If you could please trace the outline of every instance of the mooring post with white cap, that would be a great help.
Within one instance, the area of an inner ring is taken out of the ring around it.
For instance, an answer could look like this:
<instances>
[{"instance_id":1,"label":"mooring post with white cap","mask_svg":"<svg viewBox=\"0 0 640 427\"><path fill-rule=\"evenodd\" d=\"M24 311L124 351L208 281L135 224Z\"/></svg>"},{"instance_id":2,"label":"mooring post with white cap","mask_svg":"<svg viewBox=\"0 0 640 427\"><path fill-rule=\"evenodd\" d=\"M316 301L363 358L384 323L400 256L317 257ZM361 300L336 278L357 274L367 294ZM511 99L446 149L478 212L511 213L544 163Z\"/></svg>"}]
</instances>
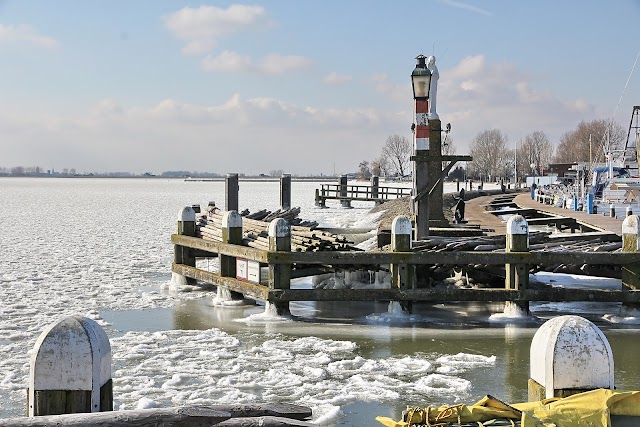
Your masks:
<instances>
[{"instance_id":1,"label":"mooring post with white cap","mask_svg":"<svg viewBox=\"0 0 640 427\"><path fill-rule=\"evenodd\" d=\"M178 216L177 234L187 236L194 237L196 234L195 223L196 225L196 214L194 210L190 205L181 209ZM174 245L174 263L195 267L196 265L196 261L191 249L189 248L178 245ZM194 282L194 279L187 278L187 282Z\"/></svg>"},{"instance_id":2,"label":"mooring post with white cap","mask_svg":"<svg viewBox=\"0 0 640 427\"><path fill-rule=\"evenodd\" d=\"M351 200L347 198L348 196L348 186L347 188L348 180L348 175L341 175L340 180L339 193L341 206L344 207L351 208Z\"/></svg>"},{"instance_id":3,"label":"mooring post with white cap","mask_svg":"<svg viewBox=\"0 0 640 427\"><path fill-rule=\"evenodd\" d=\"M113 411L113 395L111 373L111 349L108 337L102 328L93 320L80 316L71 316L50 324L42 333L38 339L31 354L30 365L28 397L28 413L30 417L37 416L87 412Z\"/></svg>"},{"instance_id":4,"label":"mooring post with white cap","mask_svg":"<svg viewBox=\"0 0 640 427\"><path fill-rule=\"evenodd\" d=\"M625 218L622 224L622 252L636 253L640 253L640 236L639 217L636 215L630 215ZM627 264L622 266L622 286L623 290L640 290L640 261L639 263ZM631 304L623 303L623 309L629 309L638 310L640 307L636 304Z\"/></svg>"},{"instance_id":5,"label":"mooring post with white cap","mask_svg":"<svg viewBox=\"0 0 640 427\"><path fill-rule=\"evenodd\" d=\"M379 176L372 176L371 179L371 198L376 199L380 198L379 197ZM381 202L376 200L376 205L380 204Z\"/></svg>"},{"instance_id":6,"label":"mooring post with white cap","mask_svg":"<svg viewBox=\"0 0 640 427\"><path fill-rule=\"evenodd\" d=\"M525 218L520 215L514 215L507 221L506 232L506 247L505 252L529 252L529 239L528 224ZM506 272L505 289L526 290L529 284L529 266L526 264L511 264L509 263L505 265ZM515 305L522 311L529 315L529 301L518 301L516 302L508 301L504 304L506 309Z\"/></svg>"},{"instance_id":7,"label":"mooring post with white cap","mask_svg":"<svg viewBox=\"0 0 640 427\"><path fill-rule=\"evenodd\" d=\"M393 218L391 229L391 248L392 252L412 252L412 237L413 233L411 221L407 216L400 216ZM393 263L390 265L391 275L391 286L401 290L415 288L415 266L401 263ZM401 304L403 310L410 313L412 310L412 305L410 301L402 301Z\"/></svg>"},{"instance_id":8,"label":"mooring post with white cap","mask_svg":"<svg viewBox=\"0 0 640 427\"><path fill-rule=\"evenodd\" d=\"M243 230L242 217L236 210L224 212L222 220L222 242L227 244L242 245ZM236 258L232 256L220 254L219 256L220 262L220 275L224 277L236 277Z\"/></svg>"},{"instance_id":9,"label":"mooring post with white cap","mask_svg":"<svg viewBox=\"0 0 640 427\"><path fill-rule=\"evenodd\" d=\"M276 218L270 222L268 229L269 247L269 251L276 251L291 252L291 229L289 224L284 218ZM291 271L291 265L287 264L269 264L269 287L272 289L290 289ZM275 304L278 315L285 315L289 314L289 302L280 302Z\"/></svg>"},{"instance_id":10,"label":"mooring post with white cap","mask_svg":"<svg viewBox=\"0 0 640 427\"><path fill-rule=\"evenodd\" d=\"M530 377L528 383L528 401L537 401L554 397L564 397L590 390L601 388L614 389L614 364L612 351L607 339L600 329L587 319L573 315L567 315L550 319L541 326L533 337L530 349Z\"/></svg>"},{"instance_id":11,"label":"mooring post with white cap","mask_svg":"<svg viewBox=\"0 0 640 427\"><path fill-rule=\"evenodd\" d=\"M282 210L286 210L291 208L291 174L283 174L280 178L280 205Z\"/></svg>"},{"instance_id":12,"label":"mooring post with white cap","mask_svg":"<svg viewBox=\"0 0 640 427\"><path fill-rule=\"evenodd\" d=\"M633 211L631 205L630 205L626 207L626 215L624 216L628 216L627 217L631 215L633 215Z\"/></svg>"},{"instance_id":13,"label":"mooring post with white cap","mask_svg":"<svg viewBox=\"0 0 640 427\"><path fill-rule=\"evenodd\" d=\"M225 211L239 210L239 179L237 173L230 173L226 175L225 182Z\"/></svg>"}]
</instances>

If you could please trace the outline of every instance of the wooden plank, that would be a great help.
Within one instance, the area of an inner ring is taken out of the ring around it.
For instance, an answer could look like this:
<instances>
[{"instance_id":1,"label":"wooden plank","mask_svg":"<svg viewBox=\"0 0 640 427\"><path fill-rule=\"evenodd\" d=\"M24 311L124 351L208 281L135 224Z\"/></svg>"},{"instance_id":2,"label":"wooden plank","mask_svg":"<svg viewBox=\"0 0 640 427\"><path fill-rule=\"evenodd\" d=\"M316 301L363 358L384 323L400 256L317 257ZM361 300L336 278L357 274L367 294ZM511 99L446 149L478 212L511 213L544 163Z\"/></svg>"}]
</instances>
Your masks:
<instances>
[{"instance_id":1,"label":"wooden plank","mask_svg":"<svg viewBox=\"0 0 640 427\"><path fill-rule=\"evenodd\" d=\"M232 256L245 258L262 262L267 262L267 251L244 246L224 244L220 242L211 241L200 238L172 234L171 239L172 243L182 246L200 250L214 254L218 253Z\"/></svg>"},{"instance_id":2,"label":"wooden plank","mask_svg":"<svg viewBox=\"0 0 640 427\"><path fill-rule=\"evenodd\" d=\"M215 425L240 427L259 426L308 426L312 424L301 421L312 417L311 409L303 406L282 403L239 405L241 404L159 408L103 412L0 419L0 426L21 426L44 427L55 425L61 425L73 427L115 427L168 426L199 427Z\"/></svg>"},{"instance_id":3,"label":"wooden plank","mask_svg":"<svg viewBox=\"0 0 640 427\"><path fill-rule=\"evenodd\" d=\"M562 217L550 216L552 217L536 218L527 219L528 225L539 225L560 224L573 224L577 223L575 218L566 217Z\"/></svg>"},{"instance_id":4,"label":"wooden plank","mask_svg":"<svg viewBox=\"0 0 640 427\"><path fill-rule=\"evenodd\" d=\"M577 301L600 302L640 302L640 290L625 291L619 290L600 290L565 288L531 289L521 290L498 288L489 288L471 289L461 288L443 289L436 289L305 289L273 290L269 292L268 300L272 302L289 301L413 301L433 302L474 301L488 302L499 301L539 301L560 302Z\"/></svg>"},{"instance_id":5,"label":"wooden plank","mask_svg":"<svg viewBox=\"0 0 640 427\"><path fill-rule=\"evenodd\" d=\"M558 253L542 252L514 253L474 251L446 252L418 252L412 253L390 252L336 252L316 252L312 253L294 252L290 253L278 252L268 252L267 262L276 263L290 263L342 265L387 265L393 263L420 264L465 265L474 264L502 265L508 263L521 263L533 265L544 264L556 264L560 261L566 264L621 265L637 262L637 254L627 253L563 252L560 259Z\"/></svg>"},{"instance_id":6,"label":"wooden plank","mask_svg":"<svg viewBox=\"0 0 640 427\"><path fill-rule=\"evenodd\" d=\"M250 298L262 300L266 300L268 296L269 287L256 284L247 281L243 281L228 277L222 277L217 273L207 271L184 265L176 264L172 264L172 271L181 275L195 279L203 282L225 287L232 291L238 292Z\"/></svg>"}]
</instances>

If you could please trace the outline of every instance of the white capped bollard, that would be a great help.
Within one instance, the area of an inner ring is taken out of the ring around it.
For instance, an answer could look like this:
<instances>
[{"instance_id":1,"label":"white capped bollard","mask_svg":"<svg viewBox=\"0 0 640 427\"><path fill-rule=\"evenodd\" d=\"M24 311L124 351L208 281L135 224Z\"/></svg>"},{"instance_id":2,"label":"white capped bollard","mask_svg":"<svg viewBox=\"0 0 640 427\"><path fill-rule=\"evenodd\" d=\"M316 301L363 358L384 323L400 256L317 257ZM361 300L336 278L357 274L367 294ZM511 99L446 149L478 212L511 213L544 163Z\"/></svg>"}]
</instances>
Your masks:
<instances>
[{"instance_id":1,"label":"white capped bollard","mask_svg":"<svg viewBox=\"0 0 640 427\"><path fill-rule=\"evenodd\" d=\"M287 252L291 252L291 228L288 222L282 218L276 218L270 222L268 229L269 247L269 251ZM286 290L290 289L291 275L291 264L269 264L269 287L272 289L279 289ZM288 302L279 302L275 304L278 315L286 315L290 314Z\"/></svg>"},{"instance_id":2,"label":"white capped bollard","mask_svg":"<svg viewBox=\"0 0 640 427\"><path fill-rule=\"evenodd\" d=\"M235 210L234 210L224 212L222 220L222 243L228 244L241 245L243 236L243 229L242 216ZM228 255L219 254L220 266L220 275L224 277L236 277L236 258Z\"/></svg>"},{"instance_id":3,"label":"white capped bollard","mask_svg":"<svg viewBox=\"0 0 640 427\"><path fill-rule=\"evenodd\" d=\"M607 339L599 328L587 319L572 314L551 319L543 324L533 337L530 350L530 377L528 383L528 401L536 401L554 397L564 397L582 392L599 388L614 389L614 365L612 351Z\"/></svg>"},{"instance_id":4,"label":"white capped bollard","mask_svg":"<svg viewBox=\"0 0 640 427\"><path fill-rule=\"evenodd\" d=\"M113 398L111 374L111 349L108 337L102 328L93 320L80 316L72 316L60 320L48 326L37 340L31 355L28 396L28 416L53 415L69 413L113 411Z\"/></svg>"},{"instance_id":5,"label":"white capped bollard","mask_svg":"<svg viewBox=\"0 0 640 427\"><path fill-rule=\"evenodd\" d=\"M506 230L506 247L505 252L529 252L529 239L528 224L525 218L520 215L514 215L507 221ZM526 264L505 264L505 271L506 275L505 284L505 289L522 290L526 290L529 285L529 266ZM505 313L515 306L518 310L524 314L529 314L529 301L507 301L505 304Z\"/></svg>"},{"instance_id":6,"label":"white capped bollard","mask_svg":"<svg viewBox=\"0 0 640 427\"><path fill-rule=\"evenodd\" d=\"M639 217L636 215L629 215L624 220L622 224L622 252L640 253L640 236ZM622 286L623 290L636 290L640 289L640 263L627 264L622 266ZM638 304L623 304L623 308L629 308L638 309Z\"/></svg>"},{"instance_id":7,"label":"white capped bollard","mask_svg":"<svg viewBox=\"0 0 640 427\"><path fill-rule=\"evenodd\" d=\"M391 229L391 250L394 252L412 252L412 237L413 233L411 221L407 216L396 216L392 222ZM392 288L393 287L400 289L414 289L416 279L415 266L406 264L392 263L390 266ZM411 313L412 309L412 305L410 301L402 301L401 305L404 311Z\"/></svg>"},{"instance_id":8,"label":"white capped bollard","mask_svg":"<svg viewBox=\"0 0 640 427\"><path fill-rule=\"evenodd\" d=\"M186 206L180 210L178 215L177 234L187 236L194 237L196 233L195 225L196 223L196 214L194 209L190 206ZM196 263L195 257L192 255L192 251L190 248L178 245L174 245L174 263L195 267ZM195 279L187 278L185 280L189 283L194 283ZM178 275L179 278L184 276Z\"/></svg>"}]
</instances>

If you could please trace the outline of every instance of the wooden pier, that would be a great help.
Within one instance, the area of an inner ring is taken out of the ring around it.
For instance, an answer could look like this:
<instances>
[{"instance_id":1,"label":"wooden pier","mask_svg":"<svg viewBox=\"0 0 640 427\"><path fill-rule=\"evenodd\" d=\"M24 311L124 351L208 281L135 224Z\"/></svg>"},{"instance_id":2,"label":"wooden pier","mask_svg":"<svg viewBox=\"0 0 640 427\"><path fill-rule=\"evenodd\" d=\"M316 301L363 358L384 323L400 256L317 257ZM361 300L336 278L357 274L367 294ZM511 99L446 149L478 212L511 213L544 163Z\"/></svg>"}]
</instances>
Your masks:
<instances>
[{"instance_id":1,"label":"wooden pier","mask_svg":"<svg viewBox=\"0 0 640 427\"><path fill-rule=\"evenodd\" d=\"M390 252L354 252L350 251L296 252L291 250L291 229L284 219L275 219L268 227L268 249L261 249L242 245L242 218L236 213L226 212L222 224L223 242L206 240L195 236L195 212L189 206L180 213L178 232L170 237L175 247L175 260L172 267L174 273L193 279L225 287L248 297L274 303L280 313L287 313L289 301L399 301L403 302L422 301L436 302L453 301L510 301L520 303L531 301L576 301L640 303L640 281L637 275L624 276L621 290L531 289L527 286L529 267L557 264L560 258L565 264L619 266L624 270L637 272L640 262L637 246L627 245L626 252L570 252L528 251L528 240L517 245L509 244L512 234L507 223L507 250L503 252L486 251L428 252L412 250L411 227L392 228L392 246ZM507 266L507 277L502 288L436 288L418 285L421 268L435 265L455 266L460 267L479 265ZM291 287L291 278L315 275L318 271L361 270L377 271L381 269L391 271L391 289L296 289ZM221 272L201 270L194 265L196 257L221 257ZM515 277L508 271L521 271Z\"/></svg>"},{"instance_id":2,"label":"wooden pier","mask_svg":"<svg viewBox=\"0 0 640 427\"><path fill-rule=\"evenodd\" d=\"M340 184L322 184L320 189L316 189L315 200L316 207L326 207L326 200L338 200L343 207L351 207L351 201L370 201L380 205L386 201L408 196L411 196L411 188L405 187L401 187L379 186L379 178L375 175L371 180L371 185L347 185L347 176L343 175L340 179Z\"/></svg>"}]
</instances>

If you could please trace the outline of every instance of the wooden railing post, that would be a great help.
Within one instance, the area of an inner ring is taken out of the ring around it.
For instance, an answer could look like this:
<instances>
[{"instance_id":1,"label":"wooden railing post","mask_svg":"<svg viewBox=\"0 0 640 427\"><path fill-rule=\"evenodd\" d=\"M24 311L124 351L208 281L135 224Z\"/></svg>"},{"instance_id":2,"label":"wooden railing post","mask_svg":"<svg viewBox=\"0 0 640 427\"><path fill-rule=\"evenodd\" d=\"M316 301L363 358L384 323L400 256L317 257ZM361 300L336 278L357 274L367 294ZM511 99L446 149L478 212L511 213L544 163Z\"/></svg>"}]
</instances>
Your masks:
<instances>
[{"instance_id":1,"label":"wooden railing post","mask_svg":"<svg viewBox=\"0 0 640 427\"><path fill-rule=\"evenodd\" d=\"M225 211L239 211L239 179L237 173L228 173L225 179Z\"/></svg>"},{"instance_id":2,"label":"wooden railing post","mask_svg":"<svg viewBox=\"0 0 640 427\"><path fill-rule=\"evenodd\" d=\"M280 179L280 203L282 211L291 208L291 174L283 174Z\"/></svg>"},{"instance_id":3,"label":"wooden railing post","mask_svg":"<svg viewBox=\"0 0 640 427\"><path fill-rule=\"evenodd\" d=\"M588 320L576 315L567 315L550 319L539 328L532 340L530 350L530 377L528 383L528 401L536 401L556 397L564 397L582 392L599 388L614 389L614 364L612 351L607 339L598 327Z\"/></svg>"},{"instance_id":4,"label":"wooden railing post","mask_svg":"<svg viewBox=\"0 0 640 427\"><path fill-rule=\"evenodd\" d=\"M236 210L225 212L222 219L222 242L228 244L241 245L243 232L242 217ZM223 277L236 277L236 257L225 255L219 254L220 264L220 275Z\"/></svg>"},{"instance_id":5,"label":"wooden railing post","mask_svg":"<svg viewBox=\"0 0 640 427\"><path fill-rule=\"evenodd\" d=\"M372 176L371 179L371 196L374 200L379 198L379 176ZM379 204L378 200L377 202L376 200L376 204Z\"/></svg>"},{"instance_id":6,"label":"wooden railing post","mask_svg":"<svg viewBox=\"0 0 640 427\"><path fill-rule=\"evenodd\" d=\"M269 251L276 251L291 252L291 230L290 226L286 220L282 218L277 218L272 220L268 227L269 247ZM291 269L291 265L287 264L269 264L269 287L272 289L290 289ZM275 304L278 315L289 315L289 302L282 302Z\"/></svg>"},{"instance_id":7,"label":"wooden railing post","mask_svg":"<svg viewBox=\"0 0 640 427\"><path fill-rule=\"evenodd\" d=\"M340 201L342 207L346 207L349 208L351 207L351 201L347 199L348 195L347 185L348 181L348 176L346 175L341 175L340 180L340 197L342 198Z\"/></svg>"},{"instance_id":8,"label":"wooden railing post","mask_svg":"<svg viewBox=\"0 0 640 427\"><path fill-rule=\"evenodd\" d=\"M411 221L407 216L398 216L393 219L391 230L391 248L392 252L412 252L412 237L413 233ZM391 276L391 286L399 289L415 289L415 265L396 263L390 264ZM410 314L412 311L412 302L401 302L402 309Z\"/></svg>"},{"instance_id":9,"label":"wooden railing post","mask_svg":"<svg viewBox=\"0 0 640 427\"><path fill-rule=\"evenodd\" d=\"M528 224L525 218L520 215L514 215L507 221L506 232L506 246L505 253L516 252L529 252L529 243ZM525 290L528 288L529 280L529 267L525 264L512 264L508 263L505 265L506 273L506 278L505 285L506 289ZM508 312L510 308L516 308L528 315L529 313L529 301L521 301L515 302L507 301L505 304L505 312Z\"/></svg>"},{"instance_id":10,"label":"wooden railing post","mask_svg":"<svg viewBox=\"0 0 640 427\"><path fill-rule=\"evenodd\" d=\"M195 227L196 215L194 210L192 207L188 206L181 209L178 216L177 234L191 237L195 236ZM174 263L195 267L196 263L195 257L192 254L192 249L178 245L174 245ZM193 279L187 279L187 282L193 282Z\"/></svg>"},{"instance_id":11,"label":"wooden railing post","mask_svg":"<svg viewBox=\"0 0 640 427\"><path fill-rule=\"evenodd\" d=\"M28 413L29 417L72 413L113 411L113 395L111 375L111 349L108 337L102 328L93 320L79 316L71 316L51 324L45 329L37 340L31 355L30 364L28 399Z\"/></svg>"}]
</instances>

